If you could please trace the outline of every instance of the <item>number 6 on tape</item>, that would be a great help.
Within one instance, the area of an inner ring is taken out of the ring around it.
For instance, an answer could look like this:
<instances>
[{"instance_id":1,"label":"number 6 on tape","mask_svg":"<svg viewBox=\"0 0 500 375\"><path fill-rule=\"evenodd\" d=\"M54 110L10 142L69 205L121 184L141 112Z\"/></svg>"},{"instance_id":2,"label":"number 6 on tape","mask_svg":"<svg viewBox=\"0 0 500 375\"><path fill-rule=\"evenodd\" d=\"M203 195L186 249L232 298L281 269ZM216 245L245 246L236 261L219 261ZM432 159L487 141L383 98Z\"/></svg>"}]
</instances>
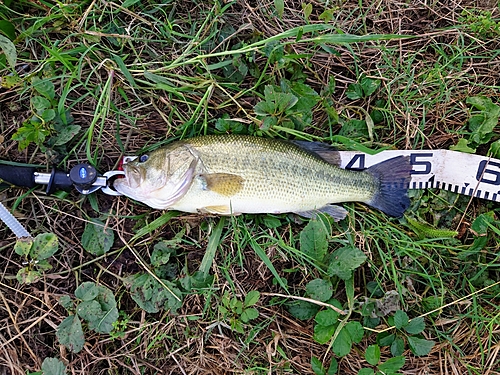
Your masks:
<instances>
[{"instance_id":1,"label":"number 6 on tape","mask_svg":"<svg viewBox=\"0 0 500 375\"><path fill-rule=\"evenodd\" d=\"M448 190L453 192L500 202L500 160L478 155L469 154L447 150L418 150L414 151L386 150L375 155L371 155L353 151L340 151L341 167L348 169L364 169L381 162L397 156L404 155L409 156L412 169L410 189L438 188Z\"/></svg>"}]
</instances>

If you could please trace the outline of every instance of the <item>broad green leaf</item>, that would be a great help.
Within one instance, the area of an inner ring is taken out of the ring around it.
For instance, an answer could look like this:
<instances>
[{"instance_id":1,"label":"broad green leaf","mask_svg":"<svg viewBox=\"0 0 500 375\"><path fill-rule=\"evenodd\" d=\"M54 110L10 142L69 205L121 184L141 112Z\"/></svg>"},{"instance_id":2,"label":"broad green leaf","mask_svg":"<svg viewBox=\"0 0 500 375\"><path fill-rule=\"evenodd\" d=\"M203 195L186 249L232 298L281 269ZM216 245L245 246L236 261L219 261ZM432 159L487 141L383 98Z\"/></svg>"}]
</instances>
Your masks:
<instances>
[{"instance_id":1,"label":"broad green leaf","mask_svg":"<svg viewBox=\"0 0 500 375\"><path fill-rule=\"evenodd\" d=\"M40 116L41 116L42 120L47 123L48 122L52 121L55 117L55 110L53 109L47 109L43 111Z\"/></svg>"},{"instance_id":2,"label":"broad green leaf","mask_svg":"<svg viewBox=\"0 0 500 375\"><path fill-rule=\"evenodd\" d=\"M270 103L266 101L259 101L254 107L254 111L256 115L262 116L266 116L274 113L274 106Z\"/></svg>"},{"instance_id":3,"label":"broad green leaf","mask_svg":"<svg viewBox=\"0 0 500 375\"><path fill-rule=\"evenodd\" d=\"M86 225L84 232L82 236L82 245L84 249L95 256L99 256L104 254L108 252L113 244L114 238L114 232L109 228L104 229L104 223L96 219L91 219L91 222Z\"/></svg>"},{"instance_id":4,"label":"broad green leaf","mask_svg":"<svg viewBox=\"0 0 500 375\"><path fill-rule=\"evenodd\" d=\"M249 307L255 305L258 301L260 297L260 292L256 290L251 290L253 291L248 292L246 296L245 295L244 305L245 307Z\"/></svg>"},{"instance_id":5,"label":"broad green leaf","mask_svg":"<svg viewBox=\"0 0 500 375\"><path fill-rule=\"evenodd\" d=\"M83 302L79 304L77 309L78 315L87 321L89 329L91 329L99 333L110 333L113 329L113 323L115 323L119 315L116 305L116 301L112 292L106 287L99 285L97 287L98 293L95 299Z\"/></svg>"},{"instance_id":6,"label":"broad green leaf","mask_svg":"<svg viewBox=\"0 0 500 375\"><path fill-rule=\"evenodd\" d=\"M292 94L290 93L275 93L274 102L275 100L275 110L278 114L283 113L287 110L291 108L298 102L298 98Z\"/></svg>"},{"instance_id":7,"label":"broad green leaf","mask_svg":"<svg viewBox=\"0 0 500 375\"><path fill-rule=\"evenodd\" d=\"M75 291L75 297L83 301L89 301L93 300L97 297L99 293L99 289L94 282L83 282Z\"/></svg>"},{"instance_id":8,"label":"broad green leaf","mask_svg":"<svg viewBox=\"0 0 500 375\"><path fill-rule=\"evenodd\" d=\"M185 290L189 292L195 289L207 288L211 286L214 280L214 276L212 275L205 276L201 271L196 271L191 275L187 275L180 279L180 283Z\"/></svg>"},{"instance_id":9,"label":"broad green leaf","mask_svg":"<svg viewBox=\"0 0 500 375\"><path fill-rule=\"evenodd\" d=\"M33 245L30 252L30 256L34 259L38 260L42 260L46 259L50 257L57 252L59 243L58 238L54 233L43 233L36 236L34 240Z\"/></svg>"},{"instance_id":10,"label":"broad green leaf","mask_svg":"<svg viewBox=\"0 0 500 375\"><path fill-rule=\"evenodd\" d=\"M77 312L79 316L83 319L88 322L99 321L102 317L104 313L98 301L94 300L84 301L79 304L77 308Z\"/></svg>"},{"instance_id":11,"label":"broad green leaf","mask_svg":"<svg viewBox=\"0 0 500 375\"><path fill-rule=\"evenodd\" d=\"M162 309L170 309L174 314L181 306L182 302L175 298L174 295L149 274L137 274L127 279L131 286L130 291L132 299L144 310L149 313L154 313L158 312ZM165 280L161 281L182 301L182 295L179 289L175 287L175 285Z\"/></svg>"},{"instance_id":12,"label":"broad green leaf","mask_svg":"<svg viewBox=\"0 0 500 375\"><path fill-rule=\"evenodd\" d=\"M37 77L34 77L32 81L33 88L41 95L45 97L45 98L49 100L53 100L55 97L55 87L53 83L49 80L47 79L41 79ZM47 108L51 105L49 101L49 106L45 107Z\"/></svg>"},{"instance_id":13,"label":"broad green leaf","mask_svg":"<svg viewBox=\"0 0 500 375\"><path fill-rule=\"evenodd\" d=\"M11 41L14 41L16 38L16 32L15 27L11 22L4 20L0 20L0 31L4 33Z\"/></svg>"},{"instance_id":14,"label":"broad green leaf","mask_svg":"<svg viewBox=\"0 0 500 375\"><path fill-rule=\"evenodd\" d=\"M74 353L77 353L81 351L83 347L85 342L82 328L80 320L77 315L71 315L63 320L57 329L56 335L60 343Z\"/></svg>"},{"instance_id":15,"label":"broad green leaf","mask_svg":"<svg viewBox=\"0 0 500 375\"><path fill-rule=\"evenodd\" d=\"M493 109L495 105L490 98L482 96L477 96L473 97L469 97L466 99L466 103L471 105L477 109L483 111L489 111Z\"/></svg>"},{"instance_id":16,"label":"broad green leaf","mask_svg":"<svg viewBox=\"0 0 500 375\"><path fill-rule=\"evenodd\" d=\"M368 346L365 352L365 358L368 363L373 366L375 366L379 363L381 354L380 347L376 344Z\"/></svg>"},{"instance_id":17,"label":"broad green leaf","mask_svg":"<svg viewBox=\"0 0 500 375\"><path fill-rule=\"evenodd\" d=\"M338 323L338 321L339 313L336 311L332 309L328 308L317 313L315 319L316 323L319 325L325 326L334 325Z\"/></svg>"},{"instance_id":18,"label":"broad green leaf","mask_svg":"<svg viewBox=\"0 0 500 375\"><path fill-rule=\"evenodd\" d=\"M399 310L395 312L394 317L394 322L395 326L397 329L401 329L405 326L408 325L409 318L407 314L403 311L401 310Z\"/></svg>"},{"instance_id":19,"label":"broad green leaf","mask_svg":"<svg viewBox=\"0 0 500 375\"><path fill-rule=\"evenodd\" d=\"M14 246L14 250L18 255L23 256L27 256L30 252L30 250L33 244L33 239L30 237L24 237L17 239L17 240Z\"/></svg>"},{"instance_id":20,"label":"broad green leaf","mask_svg":"<svg viewBox=\"0 0 500 375\"><path fill-rule=\"evenodd\" d=\"M258 310L252 307L242 310L244 311L241 314L241 318L242 322L247 323L251 320L256 319L259 315L259 314Z\"/></svg>"},{"instance_id":21,"label":"broad green leaf","mask_svg":"<svg viewBox=\"0 0 500 375\"><path fill-rule=\"evenodd\" d=\"M500 115L500 106L494 104L490 98L479 96L467 98L467 103L473 106L477 109L481 111L481 114L473 116L469 119L469 127L472 132L472 140L478 144L483 144L489 142L493 134L493 130L498 123Z\"/></svg>"},{"instance_id":22,"label":"broad green leaf","mask_svg":"<svg viewBox=\"0 0 500 375\"><path fill-rule=\"evenodd\" d=\"M110 311L111 309L116 307L116 300L114 295L112 291L106 287L102 285L98 285L97 287L99 291L99 292L96 299L100 303L103 310L104 311Z\"/></svg>"},{"instance_id":23,"label":"broad green leaf","mask_svg":"<svg viewBox=\"0 0 500 375\"><path fill-rule=\"evenodd\" d=\"M0 86L9 89L14 87L17 85L18 85L25 81L21 78L17 76L11 75L10 75L2 77L0 84Z\"/></svg>"},{"instance_id":24,"label":"broad green leaf","mask_svg":"<svg viewBox=\"0 0 500 375\"><path fill-rule=\"evenodd\" d=\"M376 79L372 79L367 77L363 77L360 82L360 83L362 87L364 96L367 97L373 94L377 89L380 85L381 81Z\"/></svg>"},{"instance_id":25,"label":"broad green leaf","mask_svg":"<svg viewBox=\"0 0 500 375\"><path fill-rule=\"evenodd\" d=\"M330 22L334 17L336 10L337 9L334 8L330 9L326 9L320 14L318 18L322 21L326 23Z\"/></svg>"},{"instance_id":26,"label":"broad green leaf","mask_svg":"<svg viewBox=\"0 0 500 375\"><path fill-rule=\"evenodd\" d=\"M75 125L71 124L65 126L60 129L54 137L54 144L55 146L59 146L64 145L70 141L78 134L81 129L81 125Z\"/></svg>"},{"instance_id":27,"label":"broad green leaf","mask_svg":"<svg viewBox=\"0 0 500 375\"><path fill-rule=\"evenodd\" d=\"M349 99L354 100L355 100L359 99L363 97L363 89L361 85L357 83L350 83L346 91L346 95Z\"/></svg>"},{"instance_id":28,"label":"broad green leaf","mask_svg":"<svg viewBox=\"0 0 500 375\"><path fill-rule=\"evenodd\" d=\"M0 48L4 53L7 61L11 68L11 69L15 70L16 63L17 59L17 54L15 46L12 41L8 38L0 34Z\"/></svg>"},{"instance_id":29,"label":"broad green leaf","mask_svg":"<svg viewBox=\"0 0 500 375\"><path fill-rule=\"evenodd\" d=\"M31 269L28 267L23 267L18 271L16 275L16 279L22 284L30 284L36 282L40 279L41 275L39 271Z\"/></svg>"},{"instance_id":30,"label":"broad green leaf","mask_svg":"<svg viewBox=\"0 0 500 375\"><path fill-rule=\"evenodd\" d=\"M341 329L338 335L332 345L332 349L335 354L340 357L346 356L350 353L352 346L352 339L350 334L348 330L344 327L345 328Z\"/></svg>"},{"instance_id":31,"label":"broad green leaf","mask_svg":"<svg viewBox=\"0 0 500 375\"><path fill-rule=\"evenodd\" d=\"M118 320L119 314L118 309L115 307L108 311L103 312L99 319L95 319L91 321L88 321L88 327L96 332L101 333L109 334L114 328L113 324Z\"/></svg>"},{"instance_id":32,"label":"broad green leaf","mask_svg":"<svg viewBox=\"0 0 500 375\"><path fill-rule=\"evenodd\" d=\"M66 371L67 369L63 362L56 358L54 358L46 357L42 363L41 369L43 375L66 375L67 373Z\"/></svg>"},{"instance_id":33,"label":"broad green leaf","mask_svg":"<svg viewBox=\"0 0 500 375\"><path fill-rule=\"evenodd\" d=\"M343 124L341 129L338 135L353 138L367 138L369 135L368 126L365 120L359 120L353 119Z\"/></svg>"},{"instance_id":34,"label":"broad green leaf","mask_svg":"<svg viewBox=\"0 0 500 375\"><path fill-rule=\"evenodd\" d=\"M284 0L274 0L274 3L278 17L281 19L283 15L284 11Z\"/></svg>"},{"instance_id":35,"label":"broad green leaf","mask_svg":"<svg viewBox=\"0 0 500 375\"><path fill-rule=\"evenodd\" d=\"M423 317L418 317L413 319L404 327L404 328L407 333L412 334L418 334L422 332L425 328L425 324L424 319Z\"/></svg>"},{"instance_id":36,"label":"broad green leaf","mask_svg":"<svg viewBox=\"0 0 500 375\"><path fill-rule=\"evenodd\" d=\"M326 373L326 375L333 375L337 374L338 370L338 362L336 358L332 357L329 368L328 369Z\"/></svg>"},{"instance_id":37,"label":"broad green leaf","mask_svg":"<svg viewBox=\"0 0 500 375\"><path fill-rule=\"evenodd\" d=\"M315 279L311 281L306 285L306 291L309 296L314 299L319 301L324 302L328 300L333 296L333 290L332 283L328 280L319 279Z\"/></svg>"},{"instance_id":38,"label":"broad green leaf","mask_svg":"<svg viewBox=\"0 0 500 375\"><path fill-rule=\"evenodd\" d=\"M429 354L435 343L434 341L419 338L410 336L406 337L411 350L416 356L424 356Z\"/></svg>"},{"instance_id":39,"label":"broad green leaf","mask_svg":"<svg viewBox=\"0 0 500 375\"><path fill-rule=\"evenodd\" d=\"M348 280L352 275L352 271L354 270L364 263L366 259L366 255L358 249L350 246L346 246L333 252L328 269L328 274L331 276L337 276L344 280Z\"/></svg>"},{"instance_id":40,"label":"broad green leaf","mask_svg":"<svg viewBox=\"0 0 500 375\"><path fill-rule=\"evenodd\" d=\"M489 226L488 224L493 223L495 220L495 214L493 211L489 211L476 217L471 226L471 229L475 232L480 235L483 235L487 233ZM484 237L479 237L482 238Z\"/></svg>"},{"instance_id":41,"label":"broad green leaf","mask_svg":"<svg viewBox=\"0 0 500 375\"><path fill-rule=\"evenodd\" d=\"M158 267L166 264L169 262L171 255L175 255L175 249L162 242L160 242L155 245L152 253L150 259L152 267Z\"/></svg>"},{"instance_id":42,"label":"broad green leaf","mask_svg":"<svg viewBox=\"0 0 500 375\"><path fill-rule=\"evenodd\" d=\"M302 5L302 9L304 14L304 17L307 21L312 13L313 7L311 3L307 3Z\"/></svg>"},{"instance_id":43,"label":"broad green leaf","mask_svg":"<svg viewBox=\"0 0 500 375\"><path fill-rule=\"evenodd\" d=\"M488 155L494 158L499 158L500 156L500 140L498 140L496 141L491 143L488 151Z\"/></svg>"},{"instance_id":44,"label":"broad green leaf","mask_svg":"<svg viewBox=\"0 0 500 375\"><path fill-rule=\"evenodd\" d=\"M374 373L373 369L369 368L363 368L358 371L357 375L373 375Z\"/></svg>"},{"instance_id":45,"label":"broad green leaf","mask_svg":"<svg viewBox=\"0 0 500 375\"><path fill-rule=\"evenodd\" d=\"M387 346L391 345L394 341L396 337L395 335L388 332L383 332L379 334L378 334L376 339L378 344L381 346Z\"/></svg>"},{"instance_id":46,"label":"broad green leaf","mask_svg":"<svg viewBox=\"0 0 500 375\"><path fill-rule=\"evenodd\" d=\"M313 336L314 340L320 344L324 344L330 341L335 331L337 326L335 325L330 325L326 326L318 324L314 326L314 332Z\"/></svg>"},{"instance_id":47,"label":"broad green leaf","mask_svg":"<svg viewBox=\"0 0 500 375\"><path fill-rule=\"evenodd\" d=\"M47 99L41 96L33 96L31 99L31 104L35 110L39 113L40 113L47 109L48 108L50 108L51 104Z\"/></svg>"},{"instance_id":48,"label":"broad green leaf","mask_svg":"<svg viewBox=\"0 0 500 375\"><path fill-rule=\"evenodd\" d=\"M463 138L460 138L456 145L452 145L450 148L450 150L457 151L461 152L474 154L476 151L476 149L468 146L469 142L467 139Z\"/></svg>"},{"instance_id":49,"label":"broad green leaf","mask_svg":"<svg viewBox=\"0 0 500 375\"><path fill-rule=\"evenodd\" d=\"M312 356L311 359L311 367L313 371L316 375L325 375L326 373L326 371L323 365L320 360L316 357Z\"/></svg>"},{"instance_id":50,"label":"broad green leaf","mask_svg":"<svg viewBox=\"0 0 500 375\"><path fill-rule=\"evenodd\" d=\"M356 343L360 343L363 338L364 334L364 329L360 322L356 321L351 321L346 324L344 328L348 331L351 338L352 342Z\"/></svg>"},{"instance_id":51,"label":"broad green leaf","mask_svg":"<svg viewBox=\"0 0 500 375\"><path fill-rule=\"evenodd\" d=\"M46 260L40 260L36 262L36 267L38 271L44 272L49 270L52 269L52 265Z\"/></svg>"},{"instance_id":52,"label":"broad green leaf","mask_svg":"<svg viewBox=\"0 0 500 375\"><path fill-rule=\"evenodd\" d=\"M291 91L294 95L300 99L296 104L294 109L301 112L309 113L312 109L321 99L317 92L310 86L301 82L290 82L282 79L281 85L286 92Z\"/></svg>"},{"instance_id":53,"label":"broad green leaf","mask_svg":"<svg viewBox=\"0 0 500 375\"><path fill-rule=\"evenodd\" d=\"M277 91L279 88L271 85L267 85L264 90L265 100L264 104L257 103L254 109L257 115L275 114L280 114L291 108L297 103L298 99L296 96L290 93L285 93Z\"/></svg>"},{"instance_id":54,"label":"broad green leaf","mask_svg":"<svg viewBox=\"0 0 500 375\"><path fill-rule=\"evenodd\" d=\"M403 339L400 337L396 337L392 343L390 347L391 354L395 357L397 356L401 356L404 352L404 348L405 344Z\"/></svg>"},{"instance_id":55,"label":"broad green leaf","mask_svg":"<svg viewBox=\"0 0 500 375\"><path fill-rule=\"evenodd\" d=\"M303 229L300 233L300 250L307 255L318 262L322 262L328 249L328 235L327 230L323 221L318 219L311 219L307 225Z\"/></svg>"},{"instance_id":56,"label":"broad green leaf","mask_svg":"<svg viewBox=\"0 0 500 375\"><path fill-rule=\"evenodd\" d=\"M309 302L300 300L298 301L294 301L290 302L287 306L289 313L298 319L302 320L306 320L310 319L315 316L318 312L319 306Z\"/></svg>"},{"instance_id":57,"label":"broad green leaf","mask_svg":"<svg viewBox=\"0 0 500 375\"><path fill-rule=\"evenodd\" d=\"M265 131L267 131L274 127L276 124L277 126L278 121L277 117L271 116L265 116L260 126L260 130Z\"/></svg>"},{"instance_id":58,"label":"broad green leaf","mask_svg":"<svg viewBox=\"0 0 500 375\"><path fill-rule=\"evenodd\" d=\"M64 295L59 298L59 303L62 307L68 311L74 307L73 300L68 295Z\"/></svg>"},{"instance_id":59,"label":"broad green leaf","mask_svg":"<svg viewBox=\"0 0 500 375\"><path fill-rule=\"evenodd\" d=\"M403 356L398 356L389 359L383 363L378 366L378 370L382 372L383 373L395 373L397 372L404 366L405 362L405 357Z\"/></svg>"},{"instance_id":60,"label":"broad green leaf","mask_svg":"<svg viewBox=\"0 0 500 375\"><path fill-rule=\"evenodd\" d=\"M263 216L262 219L263 222L266 227L272 229L277 228L281 226L281 220L278 218L272 216L266 215L267 216Z\"/></svg>"}]
</instances>

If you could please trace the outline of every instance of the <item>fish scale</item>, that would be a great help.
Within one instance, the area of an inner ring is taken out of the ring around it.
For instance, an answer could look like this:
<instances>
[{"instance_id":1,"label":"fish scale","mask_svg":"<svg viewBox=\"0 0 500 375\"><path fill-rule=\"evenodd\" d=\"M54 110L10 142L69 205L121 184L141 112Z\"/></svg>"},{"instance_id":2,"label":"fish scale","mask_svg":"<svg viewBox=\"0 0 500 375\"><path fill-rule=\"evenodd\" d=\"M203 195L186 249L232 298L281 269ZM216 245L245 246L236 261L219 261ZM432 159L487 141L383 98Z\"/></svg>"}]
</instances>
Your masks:
<instances>
[{"instance_id":1,"label":"fish scale","mask_svg":"<svg viewBox=\"0 0 500 375\"><path fill-rule=\"evenodd\" d=\"M307 197L309 207L319 208L328 203L335 203L345 200L346 194L353 200L369 199L377 185L371 175L363 173L353 173L339 168L323 161L296 146L283 142L270 143L268 139L254 138L258 142L249 142L244 138L236 136L215 136L196 138L189 141L197 150L208 173L224 172L244 176L244 189L233 199L269 198L275 200L283 200L291 203L299 197ZM214 152L214 142L221 145L217 153ZM236 151L242 153L235 157L229 157ZM366 186L363 190L359 186Z\"/></svg>"}]
</instances>

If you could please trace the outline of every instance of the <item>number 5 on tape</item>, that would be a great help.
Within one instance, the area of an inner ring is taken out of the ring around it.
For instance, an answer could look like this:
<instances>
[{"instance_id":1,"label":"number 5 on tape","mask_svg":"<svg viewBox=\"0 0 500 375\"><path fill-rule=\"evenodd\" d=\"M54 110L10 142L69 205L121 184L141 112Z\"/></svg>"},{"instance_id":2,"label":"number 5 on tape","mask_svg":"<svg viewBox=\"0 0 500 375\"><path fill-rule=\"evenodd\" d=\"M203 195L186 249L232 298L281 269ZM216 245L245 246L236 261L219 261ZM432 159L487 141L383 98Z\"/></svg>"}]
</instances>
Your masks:
<instances>
[{"instance_id":1,"label":"number 5 on tape","mask_svg":"<svg viewBox=\"0 0 500 375\"><path fill-rule=\"evenodd\" d=\"M404 155L409 156L412 169L410 189L438 188L448 190L453 192L500 202L500 160L478 155L469 154L447 150L421 150L413 151L387 150L374 155L351 151L340 151L341 167L348 169L364 169L381 162L397 156Z\"/></svg>"}]
</instances>

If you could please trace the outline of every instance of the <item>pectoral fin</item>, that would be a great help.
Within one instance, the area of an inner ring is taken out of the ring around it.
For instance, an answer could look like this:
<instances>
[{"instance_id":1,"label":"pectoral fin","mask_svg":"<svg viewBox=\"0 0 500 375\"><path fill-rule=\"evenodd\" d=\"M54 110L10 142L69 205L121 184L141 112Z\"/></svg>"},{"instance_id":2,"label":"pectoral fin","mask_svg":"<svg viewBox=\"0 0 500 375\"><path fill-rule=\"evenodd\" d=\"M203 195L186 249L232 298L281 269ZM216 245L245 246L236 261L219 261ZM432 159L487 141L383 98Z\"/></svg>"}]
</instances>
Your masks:
<instances>
[{"instance_id":1,"label":"pectoral fin","mask_svg":"<svg viewBox=\"0 0 500 375\"><path fill-rule=\"evenodd\" d=\"M297 214L304 217L311 218L315 218L321 213L331 216L335 221L339 221L345 218L347 214L347 210L340 206L334 205L328 205L315 210L304 211L300 212L294 212Z\"/></svg>"},{"instance_id":2,"label":"pectoral fin","mask_svg":"<svg viewBox=\"0 0 500 375\"><path fill-rule=\"evenodd\" d=\"M241 176L233 174L223 173L214 173L212 174L204 174L200 176L205 182L205 189L210 190L222 195L229 197L233 196L237 193L242 189L244 180Z\"/></svg>"}]
</instances>

